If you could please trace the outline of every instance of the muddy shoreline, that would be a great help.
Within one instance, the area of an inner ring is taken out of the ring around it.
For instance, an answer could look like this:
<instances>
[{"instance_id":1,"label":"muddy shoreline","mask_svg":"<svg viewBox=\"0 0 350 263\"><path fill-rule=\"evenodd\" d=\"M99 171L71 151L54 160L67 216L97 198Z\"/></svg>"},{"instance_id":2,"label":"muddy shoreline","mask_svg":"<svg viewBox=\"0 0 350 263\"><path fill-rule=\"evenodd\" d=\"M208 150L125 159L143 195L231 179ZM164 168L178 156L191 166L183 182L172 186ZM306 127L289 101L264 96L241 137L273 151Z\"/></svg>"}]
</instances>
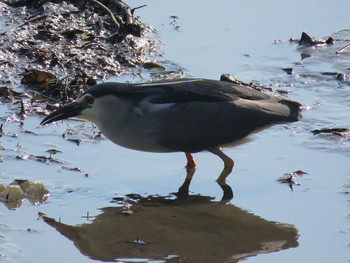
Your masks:
<instances>
[{"instance_id":1,"label":"muddy shoreline","mask_svg":"<svg viewBox=\"0 0 350 263\"><path fill-rule=\"evenodd\" d=\"M162 57L162 44L157 37L156 30L141 21L137 15L141 8L148 8L145 6L131 7L123 1L93 0L83 2L74 0L64 1L31 1L19 0L0 3L0 14L3 20L4 28L0 35L0 85L12 88L34 90L51 99L65 102L73 100L88 87L94 85L96 81L106 79L112 76L116 77L128 74L142 78L141 71L149 71L151 78L172 78L183 74L183 70L173 65L169 71L166 66L156 60Z\"/></svg>"}]
</instances>

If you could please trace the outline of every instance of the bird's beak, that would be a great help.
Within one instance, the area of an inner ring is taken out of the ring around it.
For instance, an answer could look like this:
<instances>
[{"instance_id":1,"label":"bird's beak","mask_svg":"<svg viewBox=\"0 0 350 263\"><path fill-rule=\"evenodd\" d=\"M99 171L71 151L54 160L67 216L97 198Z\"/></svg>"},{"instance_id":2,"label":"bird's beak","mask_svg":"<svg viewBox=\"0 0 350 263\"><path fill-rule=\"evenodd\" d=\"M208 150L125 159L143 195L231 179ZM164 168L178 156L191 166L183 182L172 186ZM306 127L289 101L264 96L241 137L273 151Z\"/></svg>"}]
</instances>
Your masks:
<instances>
[{"instance_id":1,"label":"bird's beak","mask_svg":"<svg viewBox=\"0 0 350 263\"><path fill-rule=\"evenodd\" d=\"M48 124L52 122L61 120L66 119L71 117L75 117L80 115L82 111L83 110L87 107L77 102L73 102L55 111L45 118L44 118L40 124L41 125L43 125Z\"/></svg>"}]
</instances>

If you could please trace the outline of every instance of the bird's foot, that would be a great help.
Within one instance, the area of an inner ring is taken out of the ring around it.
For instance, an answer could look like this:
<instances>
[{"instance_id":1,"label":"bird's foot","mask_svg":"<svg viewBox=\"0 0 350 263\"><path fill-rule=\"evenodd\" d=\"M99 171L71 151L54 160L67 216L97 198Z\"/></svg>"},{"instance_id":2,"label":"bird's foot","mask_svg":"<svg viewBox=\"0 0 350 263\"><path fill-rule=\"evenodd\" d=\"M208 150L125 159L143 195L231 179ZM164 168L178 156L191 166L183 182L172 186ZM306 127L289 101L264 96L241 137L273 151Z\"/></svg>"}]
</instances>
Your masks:
<instances>
[{"instance_id":1,"label":"bird's foot","mask_svg":"<svg viewBox=\"0 0 350 263\"><path fill-rule=\"evenodd\" d=\"M225 203L230 201L234 196L232 188L224 182L225 183L218 183L222 189L223 191L223 195L221 201Z\"/></svg>"}]
</instances>

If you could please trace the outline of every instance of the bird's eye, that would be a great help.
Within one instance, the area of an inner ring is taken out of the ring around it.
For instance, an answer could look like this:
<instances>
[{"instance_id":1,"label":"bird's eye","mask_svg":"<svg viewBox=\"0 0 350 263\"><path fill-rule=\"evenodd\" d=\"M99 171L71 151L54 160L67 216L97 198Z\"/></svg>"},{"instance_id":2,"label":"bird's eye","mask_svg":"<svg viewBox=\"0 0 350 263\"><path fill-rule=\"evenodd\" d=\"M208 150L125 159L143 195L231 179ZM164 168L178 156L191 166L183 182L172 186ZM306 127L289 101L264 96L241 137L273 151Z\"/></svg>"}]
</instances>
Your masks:
<instances>
[{"instance_id":1,"label":"bird's eye","mask_svg":"<svg viewBox=\"0 0 350 263\"><path fill-rule=\"evenodd\" d=\"M94 98L90 96L87 96L84 98L85 102L86 102L91 105L94 103Z\"/></svg>"}]
</instances>

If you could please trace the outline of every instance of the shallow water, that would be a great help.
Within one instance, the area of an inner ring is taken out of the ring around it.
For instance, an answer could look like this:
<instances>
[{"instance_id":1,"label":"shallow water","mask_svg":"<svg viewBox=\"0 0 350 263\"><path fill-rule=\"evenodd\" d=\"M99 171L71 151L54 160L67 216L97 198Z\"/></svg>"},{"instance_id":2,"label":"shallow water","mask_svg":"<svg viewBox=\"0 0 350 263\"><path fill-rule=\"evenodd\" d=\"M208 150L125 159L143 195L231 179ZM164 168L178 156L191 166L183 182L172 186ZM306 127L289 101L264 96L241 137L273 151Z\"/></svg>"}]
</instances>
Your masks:
<instances>
[{"instance_id":1,"label":"shallow water","mask_svg":"<svg viewBox=\"0 0 350 263\"><path fill-rule=\"evenodd\" d=\"M350 127L349 115L350 101L350 84L337 81L333 76L319 74L323 72L349 73L350 49L335 56L336 49L350 41L350 31L342 31L348 28L349 1L222 1L215 6L212 2L184 1L171 2L158 0L145 2L148 6L138 11L143 20L157 29L165 47L165 55L158 61L169 60L185 68L190 76L218 79L222 73L232 73L236 77L245 81L254 80L277 89L290 90L289 98L303 103L309 109L304 111L304 119L297 123L277 126L255 135L252 142L224 151L235 159L235 169L227 181L233 188L235 196L227 208L237 212L227 212L230 216L224 218L232 223L232 213L255 214L263 220L290 224L299 237L283 250L247 258L247 262L345 262L350 260L349 190L350 176L349 152L350 145L348 137L332 135L312 135L311 130L330 127ZM185 159L183 153L159 154L137 152L121 148L104 139L97 141L88 138L96 132L90 124L74 121L69 121L38 128L41 118L29 115L24 121L23 130L32 131L36 134L23 133L17 122L3 127L5 134L1 139L1 146L9 150L0 151L3 158L0 173L1 183L6 185L18 178L43 182L51 194L46 203L34 206L26 198L20 208L9 210L3 204L0 211L0 262L47 262L48 257L51 262L93 262L104 259L81 248L74 239L65 237L38 216L38 211L68 226L88 226L100 221L91 216L104 215L106 211L114 211L110 220L117 220L120 204L113 202L113 198L131 193L165 196L177 190L185 176ZM190 189L192 193L214 197L209 206L221 199L222 191L214 181L222 169L222 161L208 153L195 154L198 167ZM333 47L301 48L288 42L289 37L299 38L303 30L318 37L334 36L336 43ZM67 163L49 165L33 160L19 160L14 157L25 154L49 155L46 151L53 148L63 151L53 156ZM300 177L292 192L288 185L277 182L278 177L296 170L302 170L308 173ZM131 243L137 238L147 235L139 230L140 236L134 236L127 241L136 246L137 250L147 250L161 237L146 238L143 245ZM165 251L144 254L144 258L162 259L181 250L173 245ZM80 133L71 137L84 139L79 146L60 137L69 127ZM0 117L4 120L18 105L0 104ZM245 253L250 256L262 252L248 242ZM122 254L120 262L127 262L126 258L140 258L140 254ZM249 229L243 235L259 236L257 230ZM206 231L215 233L215 226L211 228L198 220L199 226L206 226ZM83 172L66 170L63 166L83 168ZM289 75L280 68L293 68L293 74ZM191 208L194 217L205 213ZM312 56L301 61L301 53L307 53ZM224 236L221 241L225 244L233 242ZM133 6L143 5L145 1L134 1ZM172 23L171 14L180 17ZM177 258L169 257L168 262L177 262ZM134 205L134 215L141 214ZM284 237L279 235L272 240L278 241ZM218 240L211 245L217 250ZM279 226L269 221L268 226ZM175 236L169 235L177 245ZM281 249L276 245L271 251ZM204 208L210 215L211 208ZM105 242L117 242L111 238Z\"/></svg>"}]
</instances>

